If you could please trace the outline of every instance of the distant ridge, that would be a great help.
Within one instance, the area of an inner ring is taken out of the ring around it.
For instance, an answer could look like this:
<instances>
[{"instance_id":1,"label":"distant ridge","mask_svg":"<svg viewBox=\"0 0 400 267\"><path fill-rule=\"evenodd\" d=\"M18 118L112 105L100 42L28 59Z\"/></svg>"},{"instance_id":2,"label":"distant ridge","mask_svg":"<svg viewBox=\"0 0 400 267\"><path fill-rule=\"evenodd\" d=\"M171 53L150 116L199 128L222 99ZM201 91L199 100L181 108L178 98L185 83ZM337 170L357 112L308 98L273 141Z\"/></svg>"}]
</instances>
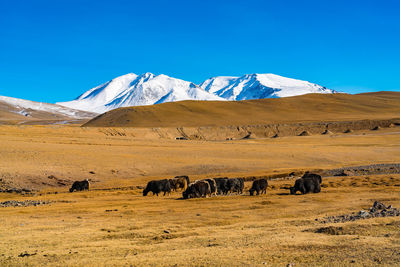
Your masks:
<instances>
[{"instance_id":1,"label":"distant ridge","mask_svg":"<svg viewBox=\"0 0 400 267\"><path fill-rule=\"evenodd\" d=\"M148 105L185 100L226 100L222 98L207 92L193 83L163 75L155 75L151 73L147 73L140 75L131 73L116 78L104 84L89 90L74 100L69 102L59 102L57 104L76 109L100 113L117 108L122 107Z\"/></svg>"},{"instance_id":2,"label":"distant ridge","mask_svg":"<svg viewBox=\"0 0 400 267\"><path fill-rule=\"evenodd\" d=\"M74 109L58 105L40 102L31 101L12 97L0 96L0 121L40 121L47 120L51 121L64 120L86 120L93 117L98 114Z\"/></svg>"},{"instance_id":3,"label":"distant ridge","mask_svg":"<svg viewBox=\"0 0 400 267\"><path fill-rule=\"evenodd\" d=\"M326 88L322 86L305 81L288 78L273 74L250 74L239 77L228 77L224 76L214 77L207 80L200 84L200 87L207 91L224 98L228 100L248 100L252 99L275 98L286 97L314 93L335 93L335 91Z\"/></svg>"},{"instance_id":4,"label":"distant ridge","mask_svg":"<svg viewBox=\"0 0 400 267\"><path fill-rule=\"evenodd\" d=\"M353 95L345 94L310 94L299 96L282 98L238 101L185 101L149 106L130 107L113 110L98 116L84 125L90 127L184 127L255 125L274 123L307 122L376 119L400 118L400 92L377 92Z\"/></svg>"},{"instance_id":5,"label":"distant ridge","mask_svg":"<svg viewBox=\"0 0 400 267\"><path fill-rule=\"evenodd\" d=\"M215 77L208 79L199 85L183 80L170 77L166 75L155 75L151 73L146 73L139 75L133 73L129 73L102 84L87 91L72 101L56 103L70 108L100 113L121 107L140 106L187 100L206 100L210 101L215 100L221 101L232 100L242 100L285 97L313 93L321 93L330 94L336 92L322 86L305 81L287 78L278 75L270 74L248 74L240 77L224 76Z\"/></svg>"}]
</instances>

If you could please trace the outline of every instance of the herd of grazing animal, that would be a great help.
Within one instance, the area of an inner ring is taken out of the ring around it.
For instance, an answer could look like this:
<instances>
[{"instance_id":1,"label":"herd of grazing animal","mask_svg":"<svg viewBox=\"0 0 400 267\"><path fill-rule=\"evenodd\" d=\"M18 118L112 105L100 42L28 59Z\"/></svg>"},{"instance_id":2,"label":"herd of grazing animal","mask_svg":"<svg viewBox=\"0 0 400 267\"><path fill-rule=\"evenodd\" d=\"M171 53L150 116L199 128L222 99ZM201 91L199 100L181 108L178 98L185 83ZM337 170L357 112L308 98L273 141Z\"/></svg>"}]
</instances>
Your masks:
<instances>
[{"instance_id":1,"label":"herd of grazing animal","mask_svg":"<svg viewBox=\"0 0 400 267\"><path fill-rule=\"evenodd\" d=\"M244 186L244 178L210 178L202 180L197 180L191 183L188 176L177 176L173 179L155 180L149 182L143 192L143 196L147 196L148 192L153 192L153 195L157 195L162 192L166 195L167 193L170 194L171 190L177 191L178 189L182 189L182 195L183 199L197 198L215 195L227 195L231 193L243 194ZM294 186L290 188L290 194L294 194L298 191L303 194L312 193L319 193L321 190L322 177L320 175L307 172L301 178L296 180ZM258 195L266 194L268 183L267 179L264 178L253 181L251 188L249 190L250 195L253 196L254 194Z\"/></svg>"},{"instance_id":2,"label":"herd of grazing animal","mask_svg":"<svg viewBox=\"0 0 400 267\"><path fill-rule=\"evenodd\" d=\"M143 196L146 196L150 192L157 196L161 193L170 195L171 191L176 191L181 188L183 199L197 198L210 196L223 195L227 195L231 193L243 194L244 186L244 178L210 178L202 180L197 180L190 183L189 176L177 176L171 179L153 180L147 183L147 185L143 191ZM290 194L296 194L298 191L303 194L312 193L319 193L321 190L322 177L320 175L306 172L302 177L296 180L294 186L290 188ZM253 181L253 182L249 192L252 197L256 192L256 195L265 194L268 186L268 180L263 178ZM89 190L89 184L88 180L74 182L69 192Z\"/></svg>"}]
</instances>

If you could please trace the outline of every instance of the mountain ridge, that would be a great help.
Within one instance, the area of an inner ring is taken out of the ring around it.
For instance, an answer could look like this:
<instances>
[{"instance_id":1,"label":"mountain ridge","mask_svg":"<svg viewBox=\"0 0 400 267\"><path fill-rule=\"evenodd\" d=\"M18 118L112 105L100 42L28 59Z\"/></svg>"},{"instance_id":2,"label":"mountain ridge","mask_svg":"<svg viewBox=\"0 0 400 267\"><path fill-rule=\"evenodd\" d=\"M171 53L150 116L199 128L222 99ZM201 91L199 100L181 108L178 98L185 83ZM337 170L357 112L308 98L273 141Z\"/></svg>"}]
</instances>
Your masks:
<instances>
[{"instance_id":1,"label":"mountain ridge","mask_svg":"<svg viewBox=\"0 0 400 267\"><path fill-rule=\"evenodd\" d=\"M58 105L41 102L37 102L33 101L10 97L0 96L0 121L11 123L12 121L21 122L44 121L64 121L83 120L92 118L98 114L80 110L77 110Z\"/></svg>"},{"instance_id":2,"label":"mountain ridge","mask_svg":"<svg viewBox=\"0 0 400 267\"><path fill-rule=\"evenodd\" d=\"M270 73L264 74L254 73L256 74L246 74L240 77L222 76L213 77L200 84L200 87L228 100L244 100L268 98L286 97L311 93L338 93L335 91L327 88L310 82L285 77Z\"/></svg>"},{"instance_id":3,"label":"mountain ridge","mask_svg":"<svg viewBox=\"0 0 400 267\"><path fill-rule=\"evenodd\" d=\"M216 100L220 101L233 100L244 100L268 98L275 98L299 95L310 93L337 93L335 91L319 85L305 81L288 78L273 74L246 74L240 77L230 76L220 76L212 77L197 85L195 83L167 76L163 74L157 75L148 72L140 75L131 73L120 76L87 91L82 94L74 100L65 102L57 102L57 104L76 109L100 113L121 107L150 105L187 100Z\"/></svg>"},{"instance_id":4,"label":"mountain ridge","mask_svg":"<svg viewBox=\"0 0 400 267\"><path fill-rule=\"evenodd\" d=\"M143 106L120 108L106 112L89 121L83 126L102 127L181 127L234 126L247 125L282 124L296 122L313 122L346 120L347 121L370 119L386 119L399 118L400 108L398 104L400 100L400 92L378 92L353 95L340 93L334 94L310 94L290 97L253 100L231 101L185 101L166 103L150 106Z\"/></svg>"},{"instance_id":5,"label":"mountain ridge","mask_svg":"<svg viewBox=\"0 0 400 267\"><path fill-rule=\"evenodd\" d=\"M140 75L133 74L133 73L117 77L112 80L94 88L89 90L73 101L65 102L57 102L57 104L72 108L101 113L117 108L122 107L148 105L152 105L157 103L170 102L185 100L218 100L223 101L224 99L205 91L201 88L193 83L179 79L173 78L163 74L157 75L148 72Z\"/></svg>"}]
</instances>

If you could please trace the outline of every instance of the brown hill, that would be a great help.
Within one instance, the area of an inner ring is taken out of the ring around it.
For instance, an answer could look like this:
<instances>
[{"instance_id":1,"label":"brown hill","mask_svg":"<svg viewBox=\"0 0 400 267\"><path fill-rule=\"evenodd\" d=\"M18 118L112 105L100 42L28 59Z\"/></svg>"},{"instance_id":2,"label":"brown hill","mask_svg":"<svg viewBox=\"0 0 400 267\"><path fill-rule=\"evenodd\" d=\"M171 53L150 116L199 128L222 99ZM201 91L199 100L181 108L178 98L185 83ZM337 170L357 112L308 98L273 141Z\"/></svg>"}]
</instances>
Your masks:
<instances>
[{"instance_id":1,"label":"brown hill","mask_svg":"<svg viewBox=\"0 0 400 267\"><path fill-rule=\"evenodd\" d=\"M400 117L400 92L377 92L353 95L345 94L311 94L286 98L219 102L221 101L185 101L146 106L130 107L113 110L98 116L83 125L90 127L185 127L239 125L253 125L277 123L350 120L381 119Z\"/></svg>"}]
</instances>

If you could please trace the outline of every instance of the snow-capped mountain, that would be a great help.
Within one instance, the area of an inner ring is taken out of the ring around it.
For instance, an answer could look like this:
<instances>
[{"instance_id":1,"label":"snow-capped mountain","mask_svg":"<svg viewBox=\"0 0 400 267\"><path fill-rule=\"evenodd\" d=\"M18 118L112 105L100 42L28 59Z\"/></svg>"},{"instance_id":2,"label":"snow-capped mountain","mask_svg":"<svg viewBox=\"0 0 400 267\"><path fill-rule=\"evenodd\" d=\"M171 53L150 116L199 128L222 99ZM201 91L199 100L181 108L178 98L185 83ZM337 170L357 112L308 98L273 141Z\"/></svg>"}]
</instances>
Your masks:
<instances>
[{"instance_id":1,"label":"snow-capped mountain","mask_svg":"<svg viewBox=\"0 0 400 267\"><path fill-rule=\"evenodd\" d=\"M141 75L131 73L116 78L104 84L89 90L74 100L69 102L59 102L57 104L72 108L100 113L121 107L148 105L185 100L226 100L222 98L206 91L193 83L167 76L162 74L157 76L151 73L145 73Z\"/></svg>"},{"instance_id":2,"label":"snow-capped mountain","mask_svg":"<svg viewBox=\"0 0 400 267\"><path fill-rule=\"evenodd\" d=\"M170 77L162 74L157 76L151 73L146 73L139 75L131 73L119 77L87 91L73 101L65 102L58 102L57 104L75 109L101 113L121 107L148 105L185 100L241 100L283 97L299 95L310 93L334 93L336 92L316 84L305 81L288 78L272 74L250 74L239 77L223 76L215 77L208 79L199 85L186 81Z\"/></svg>"},{"instance_id":3,"label":"snow-capped mountain","mask_svg":"<svg viewBox=\"0 0 400 267\"><path fill-rule=\"evenodd\" d=\"M200 87L209 92L228 100L241 100L256 99L269 98L286 97L306 94L311 93L334 93L336 92L316 84L305 81L288 78L272 74L249 74L238 77L230 77L222 76L211 78L200 84Z\"/></svg>"},{"instance_id":4,"label":"snow-capped mountain","mask_svg":"<svg viewBox=\"0 0 400 267\"><path fill-rule=\"evenodd\" d=\"M0 107L8 107L3 109L13 113L22 115L26 117L30 117L37 114L39 111L43 114L50 114L54 117L59 117L57 118L65 117L74 119L78 119L91 118L96 115L90 112L86 112L81 110L72 109L64 106L32 101L17 98L2 96L0 96Z\"/></svg>"},{"instance_id":5,"label":"snow-capped mountain","mask_svg":"<svg viewBox=\"0 0 400 267\"><path fill-rule=\"evenodd\" d=\"M215 77L208 79L199 85L200 87L209 92L215 94L215 93L223 88L225 88L232 85L237 79L239 77L227 76L219 76Z\"/></svg>"}]
</instances>

